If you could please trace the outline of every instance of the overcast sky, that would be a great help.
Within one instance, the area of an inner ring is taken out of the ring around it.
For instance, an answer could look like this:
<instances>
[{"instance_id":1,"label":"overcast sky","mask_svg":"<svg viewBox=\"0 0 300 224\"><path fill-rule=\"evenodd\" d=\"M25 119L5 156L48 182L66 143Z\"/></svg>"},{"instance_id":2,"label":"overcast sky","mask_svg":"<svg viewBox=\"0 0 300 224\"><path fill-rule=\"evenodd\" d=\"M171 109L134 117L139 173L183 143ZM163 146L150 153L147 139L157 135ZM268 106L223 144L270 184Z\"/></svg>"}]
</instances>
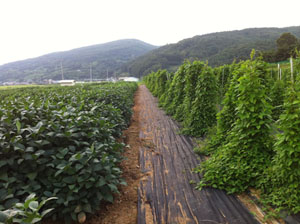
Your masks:
<instances>
[{"instance_id":1,"label":"overcast sky","mask_svg":"<svg viewBox=\"0 0 300 224\"><path fill-rule=\"evenodd\" d=\"M288 0L284 1L264 0L149 0L0 0L0 65L9 62L38 56L48 53L73 49L79 47L102 43L120 39L133 38L141 40L154 45L163 45L177 42L183 39L207 33L257 27L277 27L300 26L300 0Z\"/></svg>"}]
</instances>

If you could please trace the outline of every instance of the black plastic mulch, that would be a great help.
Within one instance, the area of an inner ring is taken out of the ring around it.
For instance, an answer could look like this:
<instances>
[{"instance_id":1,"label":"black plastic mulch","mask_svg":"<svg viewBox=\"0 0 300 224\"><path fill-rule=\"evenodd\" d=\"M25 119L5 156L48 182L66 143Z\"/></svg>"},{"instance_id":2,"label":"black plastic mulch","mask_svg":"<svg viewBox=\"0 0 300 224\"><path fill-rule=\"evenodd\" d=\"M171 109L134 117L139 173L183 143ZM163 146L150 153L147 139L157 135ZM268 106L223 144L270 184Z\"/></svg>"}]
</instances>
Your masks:
<instances>
[{"instance_id":1,"label":"black plastic mulch","mask_svg":"<svg viewBox=\"0 0 300 224\"><path fill-rule=\"evenodd\" d=\"M210 188L206 188L201 191L195 190L195 183L199 182L201 177L197 174L191 172L200 162L193 150L193 139L179 134L179 126L157 106L157 101L151 94L145 86L140 86L141 90L141 111L140 115L141 127L140 137L143 143L143 146L140 151L140 164L144 177L140 184L138 191L138 224L145 224L156 223L160 224L191 223L209 224L230 223L244 224L245 223L259 223L241 202L234 195L228 195L223 191Z\"/></svg>"}]
</instances>

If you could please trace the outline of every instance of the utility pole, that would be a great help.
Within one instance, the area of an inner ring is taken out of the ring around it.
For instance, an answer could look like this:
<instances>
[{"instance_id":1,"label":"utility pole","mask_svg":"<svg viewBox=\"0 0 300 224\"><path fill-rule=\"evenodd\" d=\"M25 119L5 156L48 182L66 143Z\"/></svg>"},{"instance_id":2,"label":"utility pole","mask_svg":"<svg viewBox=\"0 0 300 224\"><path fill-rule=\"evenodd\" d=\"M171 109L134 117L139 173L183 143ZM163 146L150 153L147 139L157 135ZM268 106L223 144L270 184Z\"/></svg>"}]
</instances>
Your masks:
<instances>
[{"instance_id":1,"label":"utility pole","mask_svg":"<svg viewBox=\"0 0 300 224\"><path fill-rule=\"evenodd\" d=\"M90 81L91 83L93 79L92 74L92 67L90 63Z\"/></svg>"},{"instance_id":2,"label":"utility pole","mask_svg":"<svg viewBox=\"0 0 300 224\"><path fill-rule=\"evenodd\" d=\"M291 72L291 79L292 83L294 83L293 70L293 60L291 56L290 60Z\"/></svg>"},{"instance_id":3,"label":"utility pole","mask_svg":"<svg viewBox=\"0 0 300 224\"><path fill-rule=\"evenodd\" d=\"M61 63L61 70L62 80L64 80L64 76L63 71L62 60Z\"/></svg>"},{"instance_id":4,"label":"utility pole","mask_svg":"<svg viewBox=\"0 0 300 224\"><path fill-rule=\"evenodd\" d=\"M108 80L108 68L107 70L107 82Z\"/></svg>"}]
</instances>

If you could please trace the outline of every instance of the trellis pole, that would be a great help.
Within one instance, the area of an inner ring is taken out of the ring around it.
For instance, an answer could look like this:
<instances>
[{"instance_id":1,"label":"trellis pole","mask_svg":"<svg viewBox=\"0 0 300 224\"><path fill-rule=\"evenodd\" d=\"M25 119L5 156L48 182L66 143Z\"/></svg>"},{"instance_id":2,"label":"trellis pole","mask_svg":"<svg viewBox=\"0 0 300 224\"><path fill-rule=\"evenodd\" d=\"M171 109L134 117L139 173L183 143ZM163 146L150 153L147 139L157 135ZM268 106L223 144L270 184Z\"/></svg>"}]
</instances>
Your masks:
<instances>
[{"instance_id":1,"label":"trellis pole","mask_svg":"<svg viewBox=\"0 0 300 224\"><path fill-rule=\"evenodd\" d=\"M294 82L293 69L293 60L291 56L290 60L291 72L291 80L293 84Z\"/></svg>"}]
</instances>

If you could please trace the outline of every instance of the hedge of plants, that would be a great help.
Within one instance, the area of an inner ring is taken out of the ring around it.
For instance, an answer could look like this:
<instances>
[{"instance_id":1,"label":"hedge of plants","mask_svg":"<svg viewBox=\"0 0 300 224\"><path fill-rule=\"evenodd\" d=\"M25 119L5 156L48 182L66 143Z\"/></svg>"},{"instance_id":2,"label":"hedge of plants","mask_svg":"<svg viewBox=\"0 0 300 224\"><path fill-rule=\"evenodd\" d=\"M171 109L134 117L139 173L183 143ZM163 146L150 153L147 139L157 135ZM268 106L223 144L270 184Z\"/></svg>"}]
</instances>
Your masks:
<instances>
[{"instance_id":1,"label":"hedge of plants","mask_svg":"<svg viewBox=\"0 0 300 224\"><path fill-rule=\"evenodd\" d=\"M167 114L172 115L177 120L181 122L184 128L182 132L195 136L203 136L207 133L209 128L215 124L216 120L215 116L216 114L216 105L217 87L216 78L212 68L203 62L197 61L192 62L186 61L180 66L175 74L170 74L165 70L154 73L154 72L145 77L144 80L147 86L152 93L159 98L159 104L166 110Z\"/></svg>"},{"instance_id":2,"label":"hedge of plants","mask_svg":"<svg viewBox=\"0 0 300 224\"><path fill-rule=\"evenodd\" d=\"M107 84L87 85L70 87L29 88L5 91L0 93L0 210L11 208L15 203L23 201L29 195L33 193L41 200L51 197L57 197L57 200L50 200L45 207L54 208L50 214L53 219L65 219L65 221L75 220L97 210L103 201L113 202L113 193L118 192L118 185L126 183L120 177L122 172L118 166L122 158L121 154L124 144L117 140L128 125L132 114L133 96L137 87L137 83L119 83L115 84Z\"/></svg>"},{"instance_id":3,"label":"hedge of plants","mask_svg":"<svg viewBox=\"0 0 300 224\"><path fill-rule=\"evenodd\" d=\"M205 137L204 146L196 151L210 155L206 161L201 163L194 171L202 173L203 177L196 187L200 189L207 186L225 190L229 193L241 193L253 187L261 191L261 200L276 208L276 211L286 210L290 213L300 213L300 125L300 54L293 60L292 69L288 66L284 69L275 70L260 57L255 58L255 51L252 51L250 60L231 64L212 69L203 62L185 62L172 77L166 90L164 99L160 98L161 106L172 116L182 124L184 133L195 136ZM156 82L156 72L144 78L145 83L150 90L157 89L163 85L163 80Z\"/></svg>"},{"instance_id":4,"label":"hedge of plants","mask_svg":"<svg viewBox=\"0 0 300 224\"><path fill-rule=\"evenodd\" d=\"M234 90L231 99L226 100L227 105L223 106L228 114L225 117L225 110L220 118L226 118L223 122L219 119L220 129L217 133L222 135L217 139L222 139L219 146L208 160L202 163L200 171L205 170L204 175L202 180L198 186L199 188L209 185L220 189L224 189L230 193L240 192L244 191L250 187L256 186L261 175L264 171L270 165L271 157L273 153L272 147L271 126L272 121L271 112L271 106L268 100L268 89L265 84L265 79L266 63L258 61L251 61L249 60L241 64L240 68L237 70L237 74L241 74L234 84Z\"/></svg>"}]
</instances>

